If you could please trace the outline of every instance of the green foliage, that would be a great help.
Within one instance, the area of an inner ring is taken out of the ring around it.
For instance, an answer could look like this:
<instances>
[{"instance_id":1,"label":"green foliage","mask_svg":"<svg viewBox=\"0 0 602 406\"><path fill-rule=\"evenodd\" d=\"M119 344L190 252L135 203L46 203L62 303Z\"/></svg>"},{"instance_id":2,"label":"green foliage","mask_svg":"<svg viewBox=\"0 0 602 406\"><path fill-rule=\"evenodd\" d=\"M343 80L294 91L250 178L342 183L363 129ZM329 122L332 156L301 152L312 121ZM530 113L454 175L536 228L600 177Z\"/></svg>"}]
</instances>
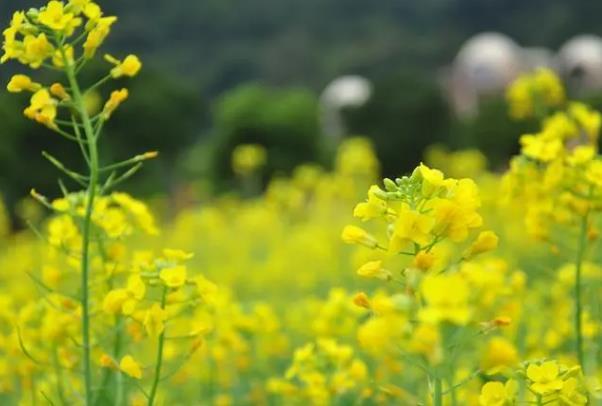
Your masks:
<instances>
[{"instance_id":1,"label":"green foliage","mask_svg":"<svg viewBox=\"0 0 602 406\"><path fill-rule=\"evenodd\" d=\"M449 127L449 111L437 83L425 74L407 72L376 79L374 83L374 95L364 107L346 111L345 116L351 133L365 134L373 139L377 153L382 163L384 176L395 176L410 171L416 162L421 160L424 148L434 143L444 141Z\"/></svg>"},{"instance_id":2,"label":"green foliage","mask_svg":"<svg viewBox=\"0 0 602 406\"><path fill-rule=\"evenodd\" d=\"M318 120L318 107L316 97L308 91L300 89L275 89L256 84L252 84L239 87L227 93L216 102L214 114L214 130L212 142L212 171L214 179L223 186L232 180L231 157L232 152L237 145L250 143L264 145L269 153L265 176L281 172L287 173L301 163L314 161L321 156Z\"/></svg>"},{"instance_id":3,"label":"green foliage","mask_svg":"<svg viewBox=\"0 0 602 406\"><path fill-rule=\"evenodd\" d=\"M493 168L506 164L509 158L518 152L518 140L521 134L537 131L538 125L535 120L515 121L508 116L508 106L503 98L488 98L481 101L478 114L473 118L462 120L455 120L450 129L448 144L455 149L468 148L477 148L486 155Z\"/></svg>"}]
</instances>

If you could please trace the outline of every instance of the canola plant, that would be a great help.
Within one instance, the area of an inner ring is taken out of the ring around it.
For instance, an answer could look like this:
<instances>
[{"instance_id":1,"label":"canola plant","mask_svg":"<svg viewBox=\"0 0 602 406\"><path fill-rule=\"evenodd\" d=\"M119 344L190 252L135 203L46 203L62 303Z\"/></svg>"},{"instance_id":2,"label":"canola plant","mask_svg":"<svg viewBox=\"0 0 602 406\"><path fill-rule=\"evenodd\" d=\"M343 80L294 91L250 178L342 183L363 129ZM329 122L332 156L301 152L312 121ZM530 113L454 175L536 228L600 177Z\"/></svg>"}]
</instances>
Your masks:
<instances>
[{"instance_id":1,"label":"canola plant","mask_svg":"<svg viewBox=\"0 0 602 406\"><path fill-rule=\"evenodd\" d=\"M57 191L32 191L31 197L47 214L44 219L31 218L30 230L10 235L4 207L0 212L0 399L3 405L105 405L574 405L596 404L601 400L600 331L601 257L599 253L599 213L602 208L602 161L598 154L601 115L584 104L567 100L562 84L552 72L542 69L519 78L508 90L509 113L515 118L538 117L541 130L520 137L520 154L512 159L505 173L487 172L485 158L476 150L452 152L433 146L411 174L380 181L378 161L368 140L353 137L341 143L332 172L311 164L298 167L290 178L274 178L259 198L216 197L199 208L188 208L170 223L156 221L148 205L117 188L158 153L151 150L115 163L103 162L103 127L129 95L127 89L111 90L103 107L95 110L85 100L91 92L102 92L115 79L135 77L143 65L136 56L104 56L109 72L92 84L83 84L80 73L94 57L117 20L90 0L51 1L42 8L16 12L4 34L2 63L13 60L33 70L33 74L16 74L7 85L8 92L32 94L23 114L57 135L56 142L80 150L84 173L68 168L59 158L43 153L61 178ZM231 163L240 180L250 182L268 157L260 145L243 145L235 150Z\"/></svg>"}]
</instances>

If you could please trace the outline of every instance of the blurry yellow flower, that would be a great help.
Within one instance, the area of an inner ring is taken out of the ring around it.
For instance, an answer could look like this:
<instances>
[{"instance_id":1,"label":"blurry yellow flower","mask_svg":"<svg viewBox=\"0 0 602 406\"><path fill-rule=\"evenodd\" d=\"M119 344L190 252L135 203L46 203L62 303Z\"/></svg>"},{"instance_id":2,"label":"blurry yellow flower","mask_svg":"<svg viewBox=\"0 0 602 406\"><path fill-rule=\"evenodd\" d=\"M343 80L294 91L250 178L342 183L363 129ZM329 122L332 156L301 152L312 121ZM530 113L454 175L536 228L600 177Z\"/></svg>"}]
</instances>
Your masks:
<instances>
[{"instance_id":1,"label":"blurry yellow flower","mask_svg":"<svg viewBox=\"0 0 602 406\"><path fill-rule=\"evenodd\" d=\"M499 240L498 236L492 231L484 231L479 234L477 238L465 252L464 255L465 258L471 258L482 253L494 250L497 247Z\"/></svg>"},{"instance_id":2,"label":"blurry yellow flower","mask_svg":"<svg viewBox=\"0 0 602 406\"><path fill-rule=\"evenodd\" d=\"M167 286L171 288L177 288L183 286L186 282L187 270L185 266L175 266L173 267L165 268L160 271L160 278L165 284Z\"/></svg>"},{"instance_id":3,"label":"blurry yellow flower","mask_svg":"<svg viewBox=\"0 0 602 406\"><path fill-rule=\"evenodd\" d=\"M32 81L27 75L18 74L13 76L7 86L7 90L12 93L19 93L23 91L37 92L42 86L38 83Z\"/></svg>"},{"instance_id":4,"label":"blurry yellow flower","mask_svg":"<svg viewBox=\"0 0 602 406\"><path fill-rule=\"evenodd\" d=\"M590 145L580 145L575 147L571 153L567 158L568 164L575 166L584 164L590 161L595 157L596 151L594 147Z\"/></svg>"},{"instance_id":5,"label":"blurry yellow flower","mask_svg":"<svg viewBox=\"0 0 602 406\"><path fill-rule=\"evenodd\" d=\"M379 187L375 185L372 185L369 190L368 194L368 198L367 202L363 202L356 205L354 209L353 214L355 217L359 218L363 221L365 221L383 216L387 210L387 206L386 202L382 200L377 196L381 191Z\"/></svg>"},{"instance_id":6,"label":"blurry yellow flower","mask_svg":"<svg viewBox=\"0 0 602 406\"><path fill-rule=\"evenodd\" d=\"M354 296L353 301L353 302L356 306L368 309L372 308L368 297L364 292L359 292Z\"/></svg>"},{"instance_id":7,"label":"blurry yellow flower","mask_svg":"<svg viewBox=\"0 0 602 406\"><path fill-rule=\"evenodd\" d=\"M418 269L425 271L429 270L435 262L436 258L435 254L432 252L421 251L413 258L413 266Z\"/></svg>"},{"instance_id":8,"label":"blurry yellow flower","mask_svg":"<svg viewBox=\"0 0 602 406\"><path fill-rule=\"evenodd\" d=\"M377 247L378 243L375 238L363 229L356 226L348 225L343 229L341 237L344 242L348 244L357 244L365 246L372 249Z\"/></svg>"},{"instance_id":9,"label":"blurry yellow flower","mask_svg":"<svg viewBox=\"0 0 602 406\"><path fill-rule=\"evenodd\" d=\"M445 321L460 325L466 325L470 319L471 311L468 305L469 291L468 285L462 275L454 272L453 274L429 275L424 278L421 284L421 291L427 304L425 307L420 310L419 316L421 320L430 323L437 323Z\"/></svg>"},{"instance_id":10,"label":"blurry yellow flower","mask_svg":"<svg viewBox=\"0 0 602 406\"><path fill-rule=\"evenodd\" d=\"M232 167L235 173L241 175L247 175L264 166L267 160L267 150L262 146L258 144L243 144L245 145L240 145L235 148L232 154Z\"/></svg>"},{"instance_id":11,"label":"blurry yellow flower","mask_svg":"<svg viewBox=\"0 0 602 406\"><path fill-rule=\"evenodd\" d=\"M167 260L176 261L184 261L192 259L195 255L193 253L189 253L181 250L171 249L163 249L163 254Z\"/></svg>"},{"instance_id":12,"label":"blurry yellow flower","mask_svg":"<svg viewBox=\"0 0 602 406\"><path fill-rule=\"evenodd\" d=\"M522 153L527 157L544 162L549 162L559 157L563 150L563 145L561 140L557 138L551 139L547 139L543 136L537 135L524 135L519 139L522 146Z\"/></svg>"},{"instance_id":13,"label":"blurry yellow flower","mask_svg":"<svg viewBox=\"0 0 602 406\"><path fill-rule=\"evenodd\" d=\"M46 89L40 89L31 98L30 106L26 108L24 112L25 116L42 124L50 128L56 128L55 120L57 113L57 101L51 97L49 91Z\"/></svg>"},{"instance_id":14,"label":"blurry yellow flower","mask_svg":"<svg viewBox=\"0 0 602 406\"><path fill-rule=\"evenodd\" d=\"M578 380L574 377L570 377L565 381L563 383L561 391L559 396L563 403L564 404L572 406L586 405L588 402L588 398L584 395L585 391L580 387Z\"/></svg>"},{"instance_id":15,"label":"blurry yellow flower","mask_svg":"<svg viewBox=\"0 0 602 406\"><path fill-rule=\"evenodd\" d=\"M599 188L602 188L602 160L595 160L591 161L587 167L585 174L585 178L593 185Z\"/></svg>"},{"instance_id":16,"label":"blurry yellow flower","mask_svg":"<svg viewBox=\"0 0 602 406\"><path fill-rule=\"evenodd\" d=\"M398 217L394 225L393 234L390 241L389 249L393 252L398 252L402 250L408 245L414 243L425 245L432 241L433 237L431 232L435 224L435 219L428 215L422 214L412 209L406 204L403 203L398 213Z\"/></svg>"},{"instance_id":17,"label":"blurry yellow flower","mask_svg":"<svg viewBox=\"0 0 602 406\"><path fill-rule=\"evenodd\" d=\"M105 297L103 301L103 311L110 314L116 314L121 312L124 304L129 298L127 291L124 289L116 289L110 291Z\"/></svg>"},{"instance_id":18,"label":"blurry yellow flower","mask_svg":"<svg viewBox=\"0 0 602 406\"><path fill-rule=\"evenodd\" d=\"M572 102L569 106L569 112L579 124L591 142L597 141L602 123L602 115L597 111L582 103L576 102Z\"/></svg>"},{"instance_id":19,"label":"blurry yellow flower","mask_svg":"<svg viewBox=\"0 0 602 406\"><path fill-rule=\"evenodd\" d=\"M63 32L68 36L72 34L75 29L81 24L81 19L77 18L71 13L65 11L64 4L60 1L51 0L46 7L39 12L38 19L39 22L55 31L59 31Z\"/></svg>"},{"instance_id":20,"label":"blurry yellow flower","mask_svg":"<svg viewBox=\"0 0 602 406\"><path fill-rule=\"evenodd\" d=\"M136 76L142 67L142 64L139 59L136 55L128 55L122 62L109 55L106 55L105 58L108 61L116 65L110 72L111 76L116 79L125 76L132 77Z\"/></svg>"},{"instance_id":21,"label":"blurry yellow flower","mask_svg":"<svg viewBox=\"0 0 602 406\"><path fill-rule=\"evenodd\" d=\"M19 58L21 62L30 66L31 68L36 69L42 65L47 58L51 57L54 53L54 49L44 33L42 33L36 36L32 35L26 35L23 41L23 51Z\"/></svg>"},{"instance_id":22,"label":"blurry yellow flower","mask_svg":"<svg viewBox=\"0 0 602 406\"><path fill-rule=\"evenodd\" d=\"M431 364L437 364L442 360L443 354L441 346L441 336L438 328L434 325L426 323L421 323L413 330L409 345L409 349L412 353L424 355Z\"/></svg>"},{"instance_id":23,"label":"blurry yellow flower","mask_svg":"<svg viewBox=\"0 0 602 406\"><path fill-rule=\"evenodd\" d=\"M486 373L492 375L500 372L505 368L513 368L519 361L518 352L514 345L510 341L505 338L497 336L490 339L486 345L481 360L481 369Z\"/></svg>"},{"instance_id":24,"label":"blurry yellow flower","mask_svg":"<svg viewBox=\"0 0 602 406\"><path fill-rule=\"evenodd\" d=\"M378 260L376 261L371 261L366 263L360 267L357 271L357 275L367 278L376 278L386 280L392 279L392 273L382 267L382 261Z\"/></svg>"},{"instance_id":25,"label":"blurry yellow flower","mask_svg":"<svg viewBox=\"0 0 602 406\"><path fill-rule=\"evenodd\" d=\"M140 366L136 361L131 355L125 355L121 360L119 366L120 370L124 373L133 378L138 379L142 379L142 370Z\"/></svg>"},{"instance_id":26,"label":"blurry yellow flower","mask_svg":"<svg viewBox=\"0 0 602 406\"><path fill-rule=\"evenodd\" d=\"M70 97L65 88L59 83L53 83L50 88L50 92L53 96L57 97L61 100L66 100L70 99Z\"/></svg>"},{"instance_id":27,"label":"blurry yellow flower","mask_svg":"<svg viewBox=\"0 0 602 406\"><path fill-rule=\"evenodd\" d=\"M113 91L108 101L106 102L102 113L105 118L105 120L109 118L113 113L128 97L129 93L127 89L123 88L123 89L117 91Z\"/></svg>"},{"instance_id":28,"label":"blurry yellow flower","mask_svg":"<svg viewBox=\"0 0 602 406\"><path fill-rule=\"evenodd\" d=\"M479 397L479 404L482 406L502 406L514 404L514 399L518 391L518 383L514 380L508 380L505 384L498 382L488 382L482 387L480 396Z\"/></svg>"},{"instance_id":29,"label":"blurry yellow flower","mask_svg":"<svg viewBox=\"0 0 602 406\"><path fill-rule=\"evenodd\" d=\"M534 364L530 364L527 369L527 376L532 383L529 388L534 392L541 395L546 395L552 392L557 391L562 389L563 383L559 376L559 367L557 361L547 361L540 365Z\"/></svg>"},{"instance_id":30,"label":"blurry yellow flower","mask_svg":"<svg viewBox=\"0 0 602 406\"><path fill-rule=\"evenodd\" d=\"M167 318L167 314L165 310L155 303L146 313L144 320L144 326L146 330L148 335L153 338L157 338L164 330L164 323Z\"/></svg>"},{"instance_id":31,"label":"blurry yellow flower","mask_svg":"<svg viewBox=\"0 0 602 406\"><path fill-rule=\"evenodd\" d=\"M117 366L115 362L112 358L112 357L105 353L103 353L100 358L99 361L100 365L104 368L109 368L113 369L118 367Z\"/></svg>"}]
</instances>

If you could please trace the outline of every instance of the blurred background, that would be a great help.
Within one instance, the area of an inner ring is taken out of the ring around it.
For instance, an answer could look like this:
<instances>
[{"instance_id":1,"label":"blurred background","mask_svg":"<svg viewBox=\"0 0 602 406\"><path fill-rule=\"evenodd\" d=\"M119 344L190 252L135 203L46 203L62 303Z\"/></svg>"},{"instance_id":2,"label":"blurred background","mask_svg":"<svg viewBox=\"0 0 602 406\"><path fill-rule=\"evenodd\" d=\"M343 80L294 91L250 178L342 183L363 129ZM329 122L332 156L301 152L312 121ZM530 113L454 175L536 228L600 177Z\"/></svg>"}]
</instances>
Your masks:
<instances>
[{"instance_id":1,"label":"blurred background","mask_svg":"<svg viewBox=\"0 0 602 406\"><path fill-rule=\"evenodd\" d=\"M232 152L238 144L260 144L267 150L267 163L261 175L263 183L273 175L286 174L300 163L313 162L329 168L337 144L348 135L365 135L373 140L385 176L397 176L420 162L426 147L438 142L451 150L476 146L487 155L491 168L501 168L517 146L517 137L533 128L533 123L510 121L503 100L504 87L519 74L543 65L555 69L566 82L572 97L586 99L600 108L602 89L602 2L579 0L434 0L406 1L324 0L209 0L195 1L101 0L102 9L121 18L109 40L107 51L121 57L130 52L140 55L145 65L141 76L130 82L114 84L131 88L131 97L108 126L102 154L106 160L123 159L147 150L159 150L162 158L151 163L124 187L140 195L172 195L166 213L211 195L231 192L237 181L230 164ZM13 211L32 187L50 195L56 190L56 173L39 153L45 149L77 168L79 151L48 131L22 118L22 111L27 101L1 90L0 95L0 193ZM15 0L0 2L0 20L7 25ZM88 68L87 79L92 84L107 67L101 65ZM0 69L0 83L7 83L16 67L9 64ZM18 2L21 8L40 3L28 0ZM89 103L101 103L106 94L98 94Z\"/></svg>"}]
</instances>

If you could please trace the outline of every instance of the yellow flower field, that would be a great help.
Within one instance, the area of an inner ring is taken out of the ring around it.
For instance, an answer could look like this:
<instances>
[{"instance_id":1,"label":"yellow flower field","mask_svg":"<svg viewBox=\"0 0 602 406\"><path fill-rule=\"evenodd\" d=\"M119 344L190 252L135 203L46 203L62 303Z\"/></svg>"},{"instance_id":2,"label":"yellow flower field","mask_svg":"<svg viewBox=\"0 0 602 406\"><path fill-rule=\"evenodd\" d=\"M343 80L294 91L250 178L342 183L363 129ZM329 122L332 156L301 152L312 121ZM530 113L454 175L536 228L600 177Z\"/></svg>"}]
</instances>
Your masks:
<instances>
[{"instance_id":1,"label":"yellow flower field","mask_svg":"<svg viewBox=\"0 0 602 406\"><path fill-rule=\"evenodd\" d=\"M359 137L342 140L331 172L312 164L299 166L290 177L275 177L258 198L217 196L166 221L155 218L150 205L120 190L120 184L161 154L140 146L140 154L120 162L106 163L102 155L103 127L127 100L129 90L111 88L113 79L134 78L143 66L137 56L106 56L107 75L84 87L80 73L93 58L102 59L102 45L116 21L91 0L51 1L42 8L16 12L5 31L2 62L13 60L34 71L14 75L6 87L10 93L31 93L24 116L48 128L56 142L80 149L85 170L81 173L68 167L57 157L44 153L59 178L70 180L54 190L32 191L30 196L48 215L31 221L29 230L10 235L0 213L0 403L8 405L356 405L581 405L602 403L601 327L602 259L599 242L602 205L602 163L597 146L602 116L585 104L568 100L556 75L545 69L521 77L508 90L509 113L516 118L536 117L540 122L540 131L520 137L520 150L504 171L488 172L484 157L476 150L450 152L434 145L413 172L382 180L371 141ZM238 177L251 181L255 170L265 164L266 152L260 145L243 145L236 149L231 162ZM100 111L89 111L85 94L103 88L111 89Z\"/></svg>"}]
</instances>

